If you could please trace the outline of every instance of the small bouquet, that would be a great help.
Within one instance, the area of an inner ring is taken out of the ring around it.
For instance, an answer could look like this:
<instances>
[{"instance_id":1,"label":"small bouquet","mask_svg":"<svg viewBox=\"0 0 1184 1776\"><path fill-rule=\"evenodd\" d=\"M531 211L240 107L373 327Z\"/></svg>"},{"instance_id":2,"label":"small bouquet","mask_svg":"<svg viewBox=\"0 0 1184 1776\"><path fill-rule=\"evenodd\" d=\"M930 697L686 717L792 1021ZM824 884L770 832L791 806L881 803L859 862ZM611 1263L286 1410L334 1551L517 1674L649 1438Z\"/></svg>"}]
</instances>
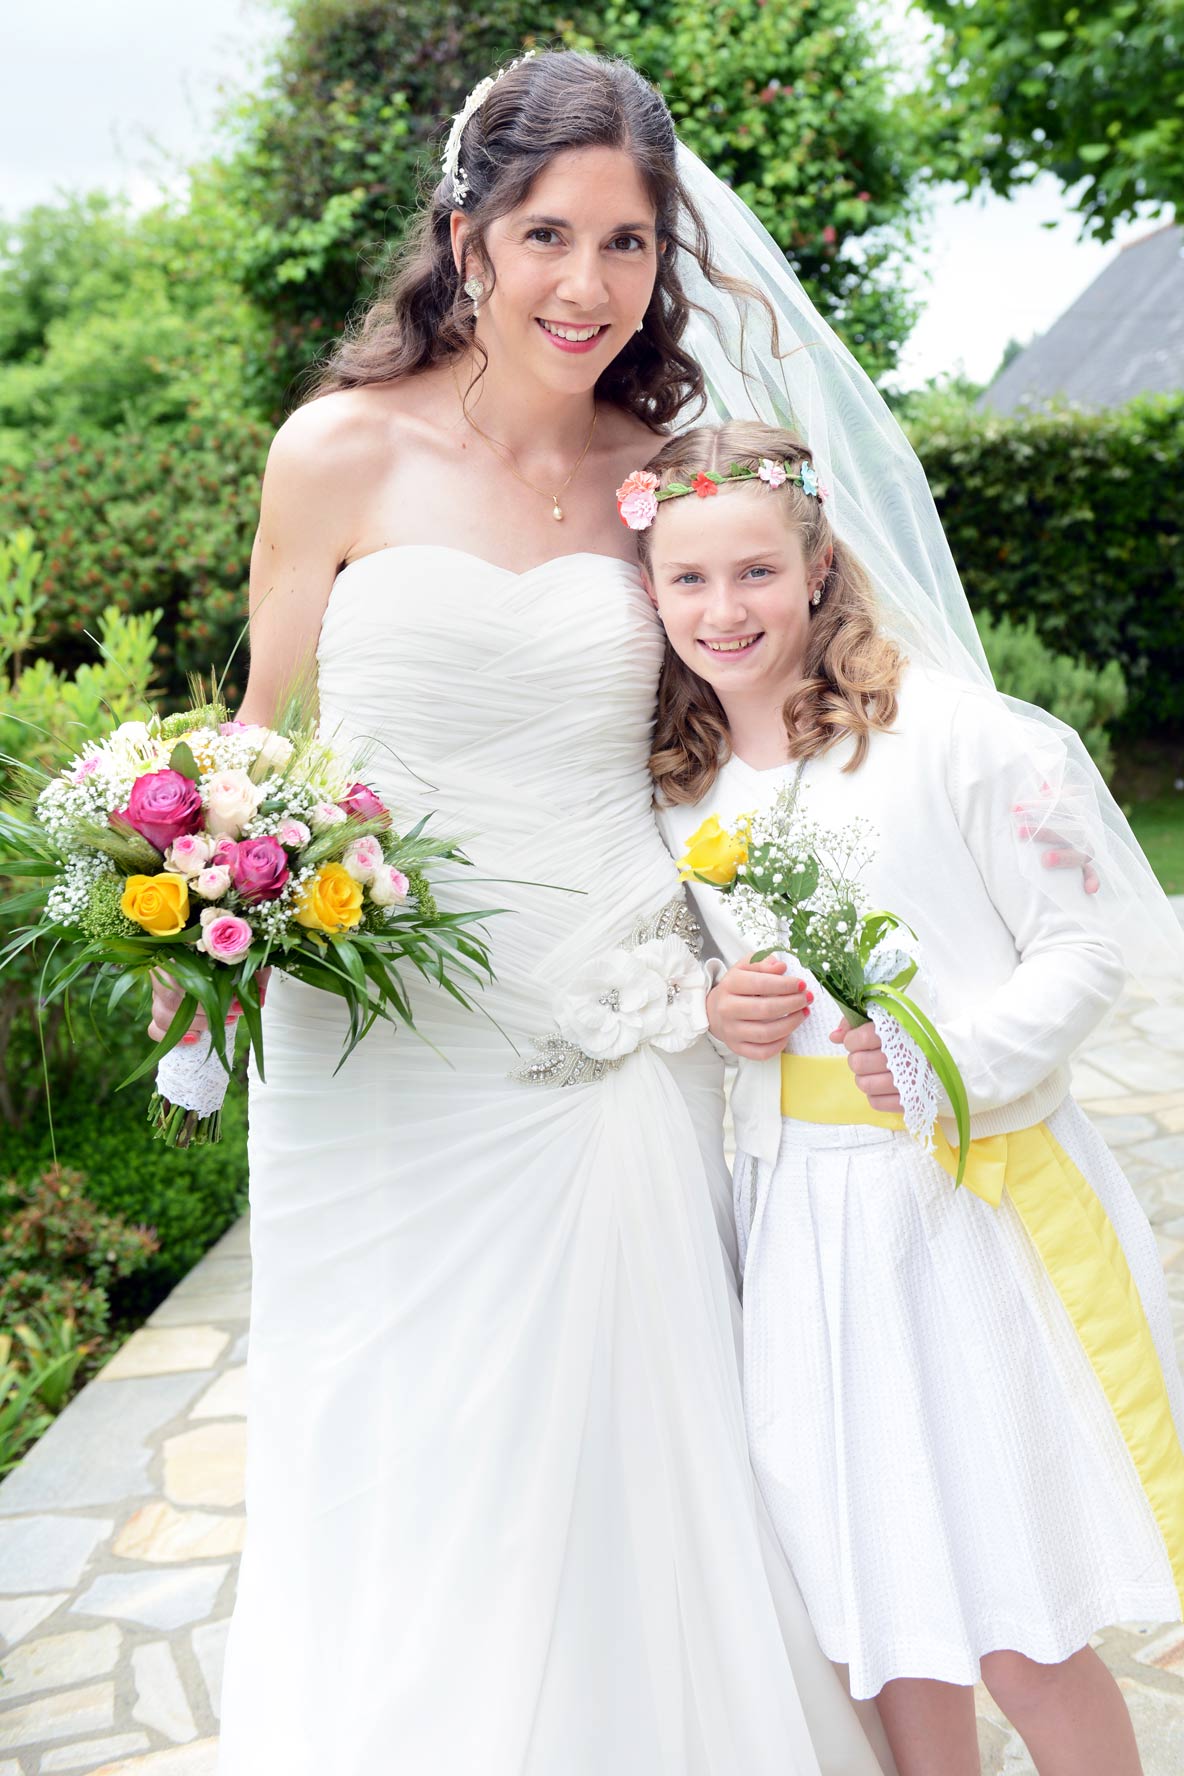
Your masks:
<instances>
[{"instance_id":1,"label":"small bouquet","mask_svg":"<svg viewBox=\"0 0 1184 1776\"><path fill-rule=\"evenodd\" d=\"M926 1092L916 1062L919 1053L950 1100L959 1136L957 1183L962 1183L970 1142L969 1108L964 1083L946 1044L926 1014L905 991L917 973L916 936L893 912L863 910L860 874L872 856L870 828L854 820L838 835L811 822L799 809L799 780L782 790L766 812L743 815L730 830L710 815L690 838L680 865L681 878L709 883L730 899L742 931L761 947L753 955L757 961L779 950L789 953L836 1000L852 1029L873 1020L904 1103L906 1127L930 1150L936 1111L936 1092Z\"/></svg>"},{"instance_id":2,"label":"small bouquet","mask_svg":"<svg viewBox=\"0 0 1184 1776\"><path fill-rule=\"evenodd\" d=\"M64 994L85 973L108 985L108 1011L156 969L171 976L185 994L165 1036L123 1084L159 1064L150 1116L160 1137L173 1147L217 1140L239 1014L263 1078L260 972L270 964L344 999L350 1017L344 1060L378 1018L415 1027L398 966L404 962L468 1007L468 991L492 978L486 944L471 928L491 912L444 912L430 881L434 865L468 861L452 842L426 834L427 818L400 834L390 811L347 758L295 706L275 729L230 720L221 702L195 696L193 708L173 716L126 722L90 745L39 790L30 820L0 815L0 872L35 881L22 909L33 916L0 953L0 967L41 939L65 957L45 986L46 1001ZM178 1050L198 1006L207 1014L209 1034Z\"/></svg>"}]
</instances>

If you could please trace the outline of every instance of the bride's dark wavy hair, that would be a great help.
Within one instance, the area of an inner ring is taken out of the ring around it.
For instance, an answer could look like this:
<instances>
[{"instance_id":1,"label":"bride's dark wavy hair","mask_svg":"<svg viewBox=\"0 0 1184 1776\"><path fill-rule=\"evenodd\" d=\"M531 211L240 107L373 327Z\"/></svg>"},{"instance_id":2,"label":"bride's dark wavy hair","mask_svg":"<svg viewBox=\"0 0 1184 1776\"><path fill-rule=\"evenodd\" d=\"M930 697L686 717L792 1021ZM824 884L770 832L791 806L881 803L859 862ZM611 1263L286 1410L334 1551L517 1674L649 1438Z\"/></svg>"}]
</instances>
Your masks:
<instances>
[{"instance_id":1,"label":"bride's dark wavy hair","mask_svg":"<svg viewBox=\"0 0 1184 1776\"><path fill-rule=\"evenodd\" d=\"M595 396L631 412L655 428L669 425L691 400L704 405L703 372L680 344L692 306L678 277L678 247L691 254L713 285L768 307L760 293L714 269L706 227L677 175L675 127L665 100L627 61L566 50L542 52L504 74L464 128L459 159L469 184L465 202L459 205L447 174L426 192L369 308L339 341L307 397L404 377L467 352L474 344L472 309L462 290L467 272L454 268L449 217L459 207L471 223L465 245L493 275L484 248L487 225L523 203L535 179L561 152L592 147L620 148L632 157L655 209L659 253L656 283L643 325L598 379Z\"/></svg>"}]
</instances>

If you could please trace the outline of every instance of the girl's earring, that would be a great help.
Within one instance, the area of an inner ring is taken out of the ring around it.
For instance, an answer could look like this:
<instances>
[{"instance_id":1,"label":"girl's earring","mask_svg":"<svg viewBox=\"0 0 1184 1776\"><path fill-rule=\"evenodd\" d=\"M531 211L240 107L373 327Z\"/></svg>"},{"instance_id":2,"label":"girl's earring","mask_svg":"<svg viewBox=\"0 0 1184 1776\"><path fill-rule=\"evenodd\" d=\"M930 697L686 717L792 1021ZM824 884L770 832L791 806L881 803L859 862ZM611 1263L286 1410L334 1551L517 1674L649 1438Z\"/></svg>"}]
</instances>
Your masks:
<instances>
[{"instance_id":1,"label":"girl's earring","mask_svg":"<svg viewBox=\"0 0 1184 1776\"><path fill-rule=\"evenodd\" d=\"M823 592L823 588L821 584L814 588L811 597L811 604L816 608L821 602Z\"/></svg>"},{"instance_id":2,"label":"girl's earring","mask_svg":"<svg viewBox=\"0 0 1184 1776\"><path fill-rule=\"evenodd\" d=\"M479 312L480 299L485 293L485 283L478 277L474 275L467 279L463 286L464 292L472 301L474 318Z\"/></svg>"}]
</instances>

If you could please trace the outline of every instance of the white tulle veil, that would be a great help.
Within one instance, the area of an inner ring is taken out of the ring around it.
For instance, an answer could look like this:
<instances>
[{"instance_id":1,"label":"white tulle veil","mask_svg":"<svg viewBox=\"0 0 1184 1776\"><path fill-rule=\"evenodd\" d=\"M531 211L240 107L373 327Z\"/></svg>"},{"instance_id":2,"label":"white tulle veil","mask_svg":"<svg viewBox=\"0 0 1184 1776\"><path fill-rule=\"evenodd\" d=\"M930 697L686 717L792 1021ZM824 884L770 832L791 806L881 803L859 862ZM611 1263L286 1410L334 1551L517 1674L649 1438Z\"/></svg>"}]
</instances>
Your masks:
<instances>
[{"instance_id":1,"label":"white tulle veil","mask_svg":"<svg viewBox=\"0 0 1184 1776\"><path fill-rule=\"evenodd\" d=\"M1184 983L1184 930L1078 734L1046 712L995 692L974 622L921 465L899 424L868 377L815 308L772 237L739 197L681 142L677 163L685 188L706 225L714 268L761 291L775 317L781 354L775 348L769 316L759 303L734 297L710 282L691 253L681 253L680 277L695 310L682 343L703 368L710 407L703 421L750 417L793 430L808 443L821 479L830 488L829 516L840 539L858 556L875 584L884 624L910 658L977 687L1010 711L1009 731L1023 756L1024 809L1000 827L999 844L1013 845L1030 891L1064 904L1073 895L1088 903L1088 922L1117 944L1129 977L1157 998ZM1043 858L1058 842L1090 858L1100 886L1086 898L1080 870L1047 868Z\"/></svg>"}]
</instances>

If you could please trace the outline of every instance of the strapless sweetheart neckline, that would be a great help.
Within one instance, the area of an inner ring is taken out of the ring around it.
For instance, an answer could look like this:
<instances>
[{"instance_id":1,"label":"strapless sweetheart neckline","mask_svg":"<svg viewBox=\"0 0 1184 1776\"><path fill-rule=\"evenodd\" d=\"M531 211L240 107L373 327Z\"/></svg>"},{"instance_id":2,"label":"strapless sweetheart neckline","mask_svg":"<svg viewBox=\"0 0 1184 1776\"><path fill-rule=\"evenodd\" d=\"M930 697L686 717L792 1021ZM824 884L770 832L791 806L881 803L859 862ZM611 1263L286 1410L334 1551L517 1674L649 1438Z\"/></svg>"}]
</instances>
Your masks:
<instances>
[{"instance_id":1,"label":"strapless sweetheart neckline","mask_svg":"<svg viewBox=\"0 0 1184 1776\"><path fill-rule=\"evenodd\" d=\"M335 577L334 586L348 571L380 557L404 551L436 550L462 558L514 579L528 578L548 567L564 562L581 559L593 559L614 563L639 576L640 572L637 564L622 557L601 551L585 550L570 551L535 564L524 570L515 570L492 561L473 552L447 544L432 542L415 543L411 542L385 546L345 563Z\"/></svg>"}]
</instances>

